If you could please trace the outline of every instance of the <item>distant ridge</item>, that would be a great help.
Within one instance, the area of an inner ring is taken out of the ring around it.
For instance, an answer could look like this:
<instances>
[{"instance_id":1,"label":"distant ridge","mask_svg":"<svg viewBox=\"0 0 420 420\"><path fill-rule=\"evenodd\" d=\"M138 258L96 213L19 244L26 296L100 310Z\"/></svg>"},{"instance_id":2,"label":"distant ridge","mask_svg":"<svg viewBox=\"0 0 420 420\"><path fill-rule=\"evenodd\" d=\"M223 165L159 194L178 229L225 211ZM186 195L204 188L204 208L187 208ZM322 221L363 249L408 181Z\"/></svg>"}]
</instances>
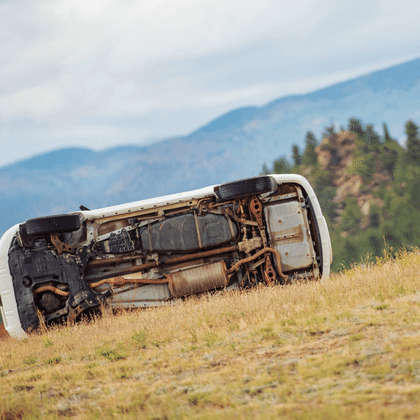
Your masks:
<instances>
[{"instance_id":1,"label":"distant ridge","mask_svg":"<svg viewBox=\"0 0 420 420\"><path fill-rule=\"evenodd\" d=\"M210 133L225 129L232 129L233 126L240 126L250 119L251 121L258 112L258 107L247 107L245 108L240 108L229 112L219 117L192 133L192 135L199 133Z\"/></svg>"},{"instance_id":2,"label":"distant ridge","mask_svg":"<svg viewBox=\"0 0 420 420\"><path fill-rule=\"evenodd\" d=\"M13 163L0 169L11 170L14 168L20 168L28 170L49 169L57 165L69 165L72 163L76 165L87 162L94 157L95 153L93 150L85 148L65 148L52 151L44 154L38 155L22 161Z\"/></svg>"}]
</instances>

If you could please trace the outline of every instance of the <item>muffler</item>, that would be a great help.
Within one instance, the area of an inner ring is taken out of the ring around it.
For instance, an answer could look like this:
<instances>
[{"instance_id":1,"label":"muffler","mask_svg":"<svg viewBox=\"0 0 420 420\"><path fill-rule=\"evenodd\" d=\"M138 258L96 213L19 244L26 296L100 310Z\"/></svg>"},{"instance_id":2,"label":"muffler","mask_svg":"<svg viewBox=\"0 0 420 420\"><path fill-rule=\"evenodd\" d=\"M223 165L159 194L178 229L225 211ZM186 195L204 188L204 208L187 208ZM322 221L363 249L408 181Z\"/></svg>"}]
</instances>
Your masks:
<instances>
[{"instance_id":1,"label":"muffler","mask_svg":"<svg viewBox=\"0 0 420 420\"><path fill-rule=\"evenodd\" d=\"M168 284L171 297L179 297L194 294L221 287L227 286L228 282L228 278L226 265L224 261L219 261L221 262L212 263L197 267L173 272L166 275L169 284Z\"/></svg>"}]
</instances>

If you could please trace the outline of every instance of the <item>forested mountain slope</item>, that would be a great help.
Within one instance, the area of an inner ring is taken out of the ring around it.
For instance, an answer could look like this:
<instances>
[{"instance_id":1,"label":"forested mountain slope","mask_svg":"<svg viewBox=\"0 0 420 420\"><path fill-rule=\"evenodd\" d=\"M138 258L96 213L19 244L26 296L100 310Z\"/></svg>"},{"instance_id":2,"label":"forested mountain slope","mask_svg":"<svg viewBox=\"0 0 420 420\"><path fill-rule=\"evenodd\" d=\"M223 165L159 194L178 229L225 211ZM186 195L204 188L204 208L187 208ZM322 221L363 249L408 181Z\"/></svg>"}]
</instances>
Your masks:
<instances>
[{"instance_id":1,"label":"forested mountain slope","mask_svg":"<svg viewBox=\"0 0 420 420\"><path fill-rule=\"evenodd\" d=\"M391 137L386 124L383 125L383 134L379 135L370 124L365 125L357 118L350 118L347 129L336 132L333 126L327 127L322 140L318 143L312 132L307 132L303 154L297 145L292 146L292 160L282 157L278 158L270 168L265 165L262 171L280 173L292 172L302 174L310 180L318 196L330 228L334 253L333 270L349 266L353 262L367 261L382 255L384 248L395 250L420 246L420 166L420 142L418 126L411 120L406 121L405 130L407 139L405 148Z\"/></svg>"}]
</instances>

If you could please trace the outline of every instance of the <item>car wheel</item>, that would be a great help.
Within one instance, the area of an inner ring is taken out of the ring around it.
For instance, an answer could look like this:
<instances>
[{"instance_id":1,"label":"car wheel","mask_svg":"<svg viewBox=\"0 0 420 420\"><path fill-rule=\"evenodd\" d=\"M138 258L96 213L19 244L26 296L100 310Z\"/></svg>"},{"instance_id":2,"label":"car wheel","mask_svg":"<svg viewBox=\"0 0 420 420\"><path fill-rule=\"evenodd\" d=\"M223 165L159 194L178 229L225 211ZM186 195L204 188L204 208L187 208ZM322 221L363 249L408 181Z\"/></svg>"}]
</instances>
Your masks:
<instances>
[{"instance_id":1,"label":"car wheel","mask_svg":"<svg viewBox=\"0 0 420 420\"><path fill-rule=\"evenodd\" d=\"M26 231L28 235L43 235L58 232L70 232L78 230L80 227L80 222L79 215L75 214L62 214L64 215L59 215L42 217L30 219L25 223L26 227Z\"/></svg>"},{"instance_id":2,"label":"car wheel","mask_svg":"<svg viewBox=\"0 0 420 420\"><path fill-rule=\"evenodd\" d=\"M277 191L277 183L273 177L269 176L257 176L259 177L254 177L231 182L220 185L217 194L219 200L224 201L229 200L248 195L258 194Z\"/></svg>"}]
</instances>

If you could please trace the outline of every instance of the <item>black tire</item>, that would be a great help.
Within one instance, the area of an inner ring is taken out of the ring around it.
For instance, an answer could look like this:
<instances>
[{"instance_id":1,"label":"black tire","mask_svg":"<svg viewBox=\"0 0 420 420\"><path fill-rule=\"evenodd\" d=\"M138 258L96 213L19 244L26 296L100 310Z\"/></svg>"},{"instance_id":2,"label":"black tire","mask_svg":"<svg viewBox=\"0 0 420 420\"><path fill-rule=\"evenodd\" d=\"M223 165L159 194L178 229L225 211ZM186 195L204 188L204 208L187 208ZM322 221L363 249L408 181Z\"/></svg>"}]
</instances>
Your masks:
<instances>
[{"instance_id":1,"label":"black tire","mask_svg":"<svg viewBox=\"0 0 420 420\"><path fill-rule=\"evenodd\" d=\"M225 201L237 198L248 195L258 194L270 192L272 193L277 191L278 185L274 178L270 176L259 176L257 177L248 178L223 184L220 185L218 190L216 193L220 201Z\"/></svg>"},{"instance_id":2,"label":"black tire","mask_svg":"<svg viewBox=\"0 0 420 420\"><path fill-rule=\"evenodd\" d=\"M78 230L80 227L80 222L79 215L75 214L64 214L62 215L48 216L30 219L25 223L26 229L27 234L31 236L36 235L44 235L52 233L65 232L70 232Z\"/></svg>"}]
</instances>

